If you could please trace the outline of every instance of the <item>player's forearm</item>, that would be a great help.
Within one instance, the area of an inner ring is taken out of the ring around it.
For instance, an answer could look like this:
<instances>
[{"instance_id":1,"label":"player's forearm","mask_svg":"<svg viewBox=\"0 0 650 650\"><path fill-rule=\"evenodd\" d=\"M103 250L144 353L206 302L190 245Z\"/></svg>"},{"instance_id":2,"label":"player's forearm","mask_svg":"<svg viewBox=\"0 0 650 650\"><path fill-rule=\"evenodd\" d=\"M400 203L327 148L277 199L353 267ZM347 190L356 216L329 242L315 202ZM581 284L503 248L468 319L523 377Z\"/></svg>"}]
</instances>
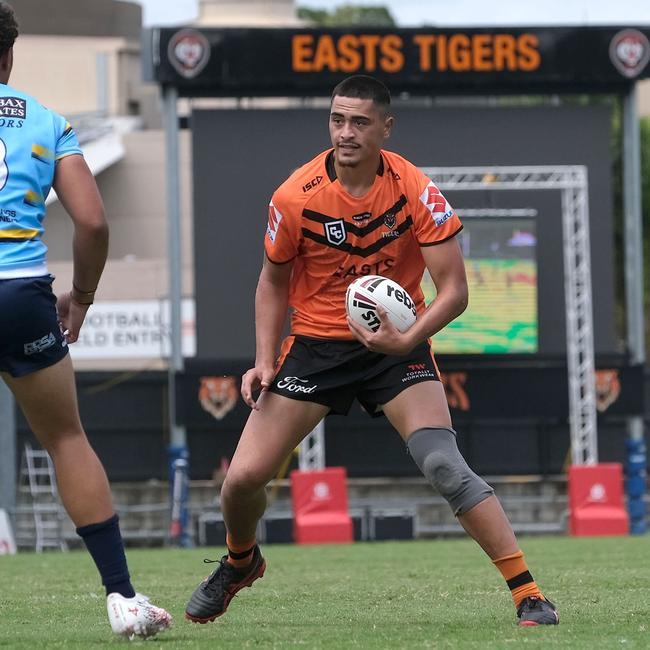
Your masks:
<instances>
[{"instance_id":1,"label":"player's forearm","mask_svg":"<svg viewBox=\"0 0 650 650\"><path fill-rule=\"evenodd\" d=\"M418 319L409 331L414 345L428 339L439 331L465 311L468 303L468 294L466 285L450 288L440 292L435 299Z\"/></svg>"},{"instance_id":2,"label":"player's forearm","mask_svg":"<svg viewBox=\"0 0 650 650\"><path fill-rule=\"evenodd\" d=\"M104 219L97 219L90 224L76 225L73 240L73 297L76 292L87 293L94 292L98 285L107 258L109 235L108 225Z\"/></svg>"},{"instance_id":3,"label":"player's forearm","mask_svg":"<svg viewBox=\"0 0 650 650\"><path fill-rule=\"evenodd\" d=\"M256 365L270 365L274 364L277 356L279 344L287 314L288 304L288 287L271 281L262 274L258 283L255 300L256 318Z\"/></svg>"}]
</instances>

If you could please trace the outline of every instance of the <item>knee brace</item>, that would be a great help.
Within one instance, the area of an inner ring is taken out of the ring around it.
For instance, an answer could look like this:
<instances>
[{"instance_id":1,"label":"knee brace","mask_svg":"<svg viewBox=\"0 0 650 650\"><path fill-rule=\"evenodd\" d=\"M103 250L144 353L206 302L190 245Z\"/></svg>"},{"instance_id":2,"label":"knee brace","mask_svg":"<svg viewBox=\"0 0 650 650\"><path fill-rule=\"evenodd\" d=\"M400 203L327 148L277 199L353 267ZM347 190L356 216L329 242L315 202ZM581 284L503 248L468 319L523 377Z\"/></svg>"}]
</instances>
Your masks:
<instances>
[{"instance_id":1,"label":"knee brace","mask_svg":"<svg viewBox=\"0 0 650 650\"><path fill-rule=\"evenodd\" d=\"M463 514L493 494L493 488L471 470L458 450L455 433L451 428L419 428L407 439L407 448L410 454L426 478L433 486L449 503L455 515Z\"/></svg>"}]
</instances>

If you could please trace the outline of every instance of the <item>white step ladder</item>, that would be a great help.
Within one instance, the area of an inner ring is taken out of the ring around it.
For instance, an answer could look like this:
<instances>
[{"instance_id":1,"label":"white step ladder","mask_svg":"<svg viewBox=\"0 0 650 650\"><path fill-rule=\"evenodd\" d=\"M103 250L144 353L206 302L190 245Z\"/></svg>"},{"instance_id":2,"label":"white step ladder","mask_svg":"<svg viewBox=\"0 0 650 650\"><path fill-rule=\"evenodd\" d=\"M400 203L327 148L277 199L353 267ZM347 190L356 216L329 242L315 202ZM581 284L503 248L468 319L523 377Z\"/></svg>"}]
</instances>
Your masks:
<instances>
[{"instance_id":1,"label":"white step ladder","mask_svg":"<svg viewBox=\"0 0 650 650\"><path fill-rule=\"evenodd\" d=\"M33 448L29 443L25 443L19 477L18 492L19 506L16 512L26 515L31 515L31 525L25 526L27 522L23 519L21 528L16 535L21 546L30 546L40 553L46 548L57 548L63 551L69 550L63 534L63 524L65 513L60 501L58 491L53 463L49 455L45 450Z\"/></svg>"}]
</instances>

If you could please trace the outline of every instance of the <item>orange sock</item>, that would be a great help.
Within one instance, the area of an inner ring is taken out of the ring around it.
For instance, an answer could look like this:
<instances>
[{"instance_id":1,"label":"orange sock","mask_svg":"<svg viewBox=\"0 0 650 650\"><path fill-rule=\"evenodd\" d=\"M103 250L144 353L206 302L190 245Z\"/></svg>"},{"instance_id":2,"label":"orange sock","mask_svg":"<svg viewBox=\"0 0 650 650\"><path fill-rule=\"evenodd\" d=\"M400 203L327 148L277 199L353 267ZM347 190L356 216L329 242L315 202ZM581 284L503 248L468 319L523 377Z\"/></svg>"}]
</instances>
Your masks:
<instances>
[{"instance_id":1,"label":"orange sock","mask_svg":"<svg viewBox=\"0 0 650 650\"><path fill-rule=\"evenodd\" d=\"M242 543L235 542L228 533L226 536L226 543L228 550L228 563L237 568L243 568L249 565L252 560L253 552L257 544L255 538Z\"/></svg>"},{"instance_id":2,"label":"orange sock","mask_svg":"<svg viewBox=\"0 0 650 650\"><path fill-rule=\"evenodd\" d=\"M532 596L545 600L540 590L529 571L525 561L523 552L520 550L515 553L492 561L505 579L509 588L516 608L526 598Z\"/></svg>"}]
</instances>

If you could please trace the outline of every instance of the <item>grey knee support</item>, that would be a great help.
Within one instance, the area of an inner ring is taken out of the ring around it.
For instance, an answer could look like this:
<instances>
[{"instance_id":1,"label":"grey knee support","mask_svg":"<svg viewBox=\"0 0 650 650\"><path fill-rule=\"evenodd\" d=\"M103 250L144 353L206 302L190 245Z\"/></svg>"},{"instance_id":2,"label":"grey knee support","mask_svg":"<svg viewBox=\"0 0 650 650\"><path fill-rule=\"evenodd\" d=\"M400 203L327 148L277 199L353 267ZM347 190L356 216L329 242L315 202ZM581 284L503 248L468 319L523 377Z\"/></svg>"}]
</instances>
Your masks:
<instances>
[{"instance_id":1,"label":"grey knee support","mask_svg":"<svg viewBox=\"0 0 650 650\"><path fill-rule=\"evenodd\" d=\"M493 494L493 489L471 470L458 450L455 433L451 428L431 428L417 429L407 440L407 447L410 454L427 479L449 503L455 515L463 514Z\"/></svg>"}]
</instances>

